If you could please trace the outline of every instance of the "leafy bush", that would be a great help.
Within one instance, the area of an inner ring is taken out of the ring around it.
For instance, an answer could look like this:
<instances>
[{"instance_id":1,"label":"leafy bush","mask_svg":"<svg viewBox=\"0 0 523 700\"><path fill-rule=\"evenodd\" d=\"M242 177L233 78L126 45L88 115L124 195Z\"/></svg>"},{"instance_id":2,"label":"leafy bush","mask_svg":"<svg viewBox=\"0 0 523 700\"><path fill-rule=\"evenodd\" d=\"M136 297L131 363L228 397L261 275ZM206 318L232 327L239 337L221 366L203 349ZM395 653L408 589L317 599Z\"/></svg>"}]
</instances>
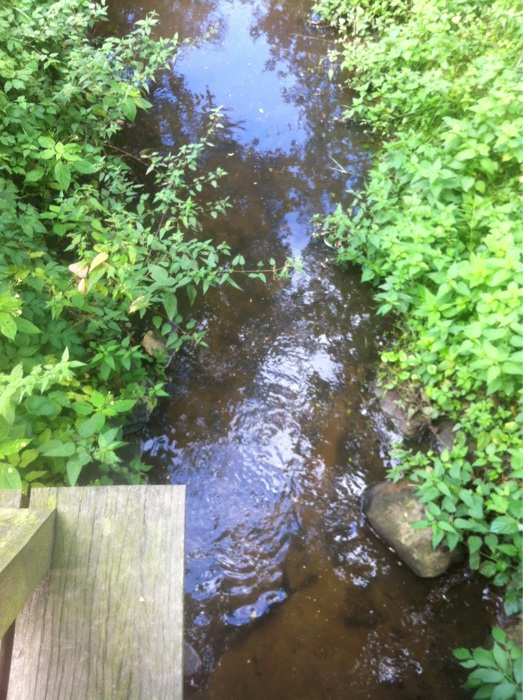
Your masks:
<instances>
[{"instance_id":1,"label":"leafy bush","mask_svg":"<svg viewBox=\"0 0 523 700\"><path fill-rule=\"evenodd\" d=\"M430 421L447 415L455 424L455 442L452 452L420 454L398 449L399 466L390 472L393 479L407 473L419 484L421 497L427 505L423 526L432 526L434 546L442 542L453 549L460 541L469 545L470 565L502 586L521 579L522 483L523 473L521 419L523 352L523 210L520 196L523 156L523 116L520 106L522 21L507 0L488 4L465 0L416 0L400 24L388 23L378 39L346 41L342 59L349 86L359 92L346 117L361 119L389 137L371 171L368 183L352 211L341 207L324 224L323 234L337 250L340 263L356 262L363 267L363 279L378 285L379 313L399 313L403 330L394 347L383 354L389 385L400 385L414 410L421 410ZM511 612L519 606L520 594L511 588L507 603ZM354 12L366 10L364 5L348 1Z\"/></svg>"},{"instance_id":2,"label":"leafy bush","mask_svg":"<svg viewBox=\"0 0 523 700\"><path fill-rule=\"evenodd\" d=\"M523 389L523 211L521 193L523 154L523 115L521 108L523 24L521 15L508 0L486 4L477 0L415 0L397 16L398 3L379 3L371 8L354 0L324 0L317 8L356 33L344 41L341 60L347 75L347 85L358 94L345 116L363 122L385 138L363 193L351 193L352 206L338 206L336 213L320 224L320 233L338 252L339 263L362 265L363 279L377 285L378 313L395 313L399 332L395 344L382 355L385 386L397 388L405 399L411 415L422 411L428 423L446 417L454 423L454 442L450 451L421 453L398 446L393 453L397 465L388 474L394 481L406 475L418 485L426 516L415 527L431 527L434 547L442 543L453 549L461 542L468 547L470 567L504 588L506 613L520 612L522 598L523 466L522 415ZM467 682L477 698L521 698L521 652L497 630L493 650L456 651L466 668L475 668ZM381 25L374 15L386 6Z\"/></svg>"},{"instance_id":3,"label":"leafy bush","mask_svg":"<svg viewBox=\"0 0 523 700\"><path fill-rule=\"evenodd\" d=\"M200 173L203 149L220 125L218 113L209 114L209 129L200 142L183 146L177 153L149 155L144 168L155 181L154 194L148 194L133 181L128 166L107 147L108 140L141 110L151 106L145 97L156 71L176 57L177 40L151 39L154 17L137 22L137 29L124 38L89 40L94 26L105 19L104 5L86 0L15 0L2 3L0 16L0 488L65 482L74 485L79 478L139 482L147 468L138 461L124 465L117 454L122 442L122 424L137 402L151 405L163 391L163 362L155 364L140 345L144 329L151 327L166 340L166 352L174 352L187 340L201 342L201 335L180 310L192 304L199 288L204 294L210 286L232 283L231 273L241 260L225 265L227 245L215 245L198 237L201 218L225 212L227 201L219 200L205 208L198 203L199 192L215 188L224 171Z\"/></svg>"},{"instance_id":4,"label":"leafy bush","mask_svg":"<svg viewBox=\"0 0 523 700\"><path fill-rule=\"evenodd\" d=\"M345 33L350 34L352 38L359 35L363 36L367 33L373 31L383 31L387 25L403 21L406 17L411 4L410 0L362 0L356 3L351 0L320 0L313 6L313 12L318 14L327 21L339 31Z\"/></svg>"},{"instance_id":5,"label":"leafy bush","mask_svg":"<svg viewBox=\"0 0 523 700\"><path fill-rule=\"evenodd\" d=\"M506 633L499 628L493 628L492 635L494 640L492 650L477 648L471 651L461 648L454 651L455 656L464 668L474 669L469 675L465 687L475 689L474 698L478 700L484 699L499 700L520 700L523 695L523 665L522 650L513 642L507 640Z\"/></svg>"}]
</instances>

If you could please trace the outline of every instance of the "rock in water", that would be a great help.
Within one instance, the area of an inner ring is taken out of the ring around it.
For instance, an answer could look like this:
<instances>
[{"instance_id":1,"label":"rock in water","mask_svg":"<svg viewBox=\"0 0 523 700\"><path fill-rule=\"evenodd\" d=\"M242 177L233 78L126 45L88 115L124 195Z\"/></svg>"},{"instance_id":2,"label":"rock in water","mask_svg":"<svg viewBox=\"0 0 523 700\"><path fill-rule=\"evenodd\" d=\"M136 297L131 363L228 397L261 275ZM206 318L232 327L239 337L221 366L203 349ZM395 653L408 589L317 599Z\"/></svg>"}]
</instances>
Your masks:
<instances>
[{"instance_id":1,"label":"rock in water","mask_svg":"<svg viewBox=\"0 0 523 700\"><path fill-rule=\"evenodd\" d=\"M372 528L397 554L402 561L417 575L424 578L432 578L443 574L453 563L463 560L463 550L450 552L447 547L439 547L434 550L432 546L432 532L430 528L414 529L411 524L424 518L424 507L416 494L416 486L407 480L396 483L382 482L370 486L365 492L363 502L363 510Z\"/></svg>"},{"instance_id":2,"label":"rock in water","mask_svg":"<svg viewBox=\"0 0 523 700\"><path fill-rule=\"evenodd\" d=\"M202 660L197 652L188 642L184 642L184 677L186 682L198 675L202 672L203 664Z\"/></svg>"}]
</instances>

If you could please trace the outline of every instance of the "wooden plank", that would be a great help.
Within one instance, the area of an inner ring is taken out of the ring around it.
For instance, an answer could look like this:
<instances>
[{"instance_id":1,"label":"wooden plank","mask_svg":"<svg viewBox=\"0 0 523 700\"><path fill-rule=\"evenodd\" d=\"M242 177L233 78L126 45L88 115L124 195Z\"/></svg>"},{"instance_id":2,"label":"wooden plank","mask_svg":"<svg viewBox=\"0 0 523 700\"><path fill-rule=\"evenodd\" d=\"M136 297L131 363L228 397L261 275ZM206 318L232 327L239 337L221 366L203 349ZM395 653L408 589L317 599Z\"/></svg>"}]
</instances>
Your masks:
<instances>
[{"instance_id":1,"label":"wooden plank","mask_svg":"<svg viewBox=\"0 0 523 700\"><path fill-rule=\"evenodd\" d=\"M47 582L39 588L17 620L8 696L10 700L181 700L183 689L183 602L185 487L163 486L115 486L34 490L30 507L57 507L57 518L51 570Z\"/></svg>"},{"instance_id":2,"label":"wooden plank","mask_svg":"<svg viewBox=\"0 0 523 700\"><path fill-rule=\"evenodd\" d=\"M0 489L0 507L6 508L9 507L15 508L19 508L21 504L22 491L16 490L6 490Z\"/></svg>"},{"instance_id":3,"label":"wooden plank","mask_svg":"<svg viewBox=\"0 0 523 700\"><path fill-rule=\"evenodd\" d=\"M15 624L13 623L1 639L0 644L0 700L5 700L7 695L7 690L9 677L9 673L14 635ZM21 502L22 492L18 490L0 490L0 507L20 508Z\"/></svg>"},{"instance_id":4,"label":"wooden plank","mask_svg":"<svg viewBox=\"0 0 523 700\"><path fill-rule=\"evenodd\" d=\"M3 637L19 613L46 573L49 567L53 536L55 510L0 508L0 637Z\"/></svg>"}]
</instances>

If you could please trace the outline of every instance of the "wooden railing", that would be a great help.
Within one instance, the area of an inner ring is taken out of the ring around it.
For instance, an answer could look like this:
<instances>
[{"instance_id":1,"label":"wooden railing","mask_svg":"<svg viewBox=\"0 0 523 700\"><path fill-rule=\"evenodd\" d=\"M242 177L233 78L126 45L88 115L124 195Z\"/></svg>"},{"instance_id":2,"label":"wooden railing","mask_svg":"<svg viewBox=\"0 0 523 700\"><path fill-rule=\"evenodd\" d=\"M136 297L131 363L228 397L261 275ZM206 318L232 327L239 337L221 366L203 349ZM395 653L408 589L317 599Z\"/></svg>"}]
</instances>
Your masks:
<instances>
[{"instance_id":1,"label":"wooden railing","mask_svg":"<svg viewBox=\"0 0 523 700\"><path fill-rule=\"evenodd\" d=\"M181 700L183 693L183 596L185 488L181 486L115 486L104 487L33 489L28 508L18 508L21 494L0 491L0 635L3 639L0 655L0 700Z\"/></svg>"}]
</instances>

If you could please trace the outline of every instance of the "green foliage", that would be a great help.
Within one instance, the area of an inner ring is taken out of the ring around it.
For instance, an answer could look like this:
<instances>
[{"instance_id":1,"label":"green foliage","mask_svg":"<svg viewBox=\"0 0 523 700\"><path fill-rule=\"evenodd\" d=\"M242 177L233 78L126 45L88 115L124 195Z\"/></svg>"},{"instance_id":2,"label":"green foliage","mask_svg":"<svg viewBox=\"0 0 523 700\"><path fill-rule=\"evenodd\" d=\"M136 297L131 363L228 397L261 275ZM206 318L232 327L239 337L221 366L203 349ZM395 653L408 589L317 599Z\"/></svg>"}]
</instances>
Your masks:
<instances>
[{"instance_id":1,"label":"green foliage","mask_svg":"<svg viewBox=\"0 0 523 700\"><path fill-rule=\"evenodd\" d=\"M520 700L523 696L523 665L522 650L513 642L508 640L505 632L499 628L493 628L492 633L494 640L492 649L477 648L470 651L464 648L456 649L453 653L465 669L475 669L469 674L465 687L476 690L473 697L478 700L484 699L493 700Z\"/></svg>"},{"instance_id":2,"label":"green foliage","mask_svg":"<svg viewBox=\"0 0 523 700\"><path fill-rule=\"evenodd\" d=\"M362 265L363 279L377 286L378 314L395 313L399 332L394 346L383 353L384 382L399 389L413 412L420 411L429 422L446 417L453 421L455 436L452 451L419 453L399 447L393 454L397 466L389 471L393 480L407 476L418 485L426 516L417 526L432 528L434 545L468 546L470 567L505 588L505 608L510 615L522 608L523 464L522 413L523 391L523 213L521 186L523 179L523 113L521 109L523 18L509 0L485 3L474 0L415 0L407 6L384 2L371 5L350 0L330 0L319 5L332 21L343 13L342 32L350 25L356 35L344 40L341 58L348 85L357 95L345 116L368 125L385 139L362 194L351 193L351 207L338 206L336 213L320 224L320 233L338 252L339 263ZM502 668L495 671L479 669L469 678L470 687L479 688L475 697L515 697ZM498 645L494 659L505 658Z\"/></svg>"},{"instance_id":3,"label":"green foliage","mask_svg":"<svg viewBox=\"0 0 523 700\"><path fill-rule=\"evenodd\" d=\"M455 423L456 439L452 453L420 455L398 450L399 466L392 471L393 479L407 473L419 485L436 546L441 542L453 548L461 541L469 545L470 565L502 586L521 578L522 484L521 439L523 352L523 209L520 196L523 156L523 116L520 108L522 21L506 0L487 5L469 0L418 0L398 24L388 22L376 42L373 37L346 42L342 62L349 72L348 85L359 93L347 116L367 121L374 129L395 136L383 146L365 189L350 212L341 207L324 224L323 234L337 250L340 263L355 262L363 266L363 279L378 285L378 312L400 314L402 332L395 346L383 354L389 384L401 387L429 421L448 415ZM506 602L511 611L517 604L515 591ZM364 5L348 3L359 11L366 11Z\"/></svg>"},{"instance_id":4,"label":"green foliage","mask_svg":"<svg viewBox=\"0 0 523 700\"><path fill-rule=\"evenodd\" d=\"M360 2L353 2L353 0L317 0L312 11L320 15L340 32L350 34L352 40L356 36L365 34L372 31L383 31L389 23L403 22L411 4L410 0L360 0Z\"/></svg>"},{"instance_id":5,"label":"green foliage","mask_svg":"<svg viewBox=\"0 0 523 700\"><path fill-rule=\"evenodd\" d=\"M228 247L199 239L200 220L222 214L228 205L224 199L204 207L198 202L201 190L213 191L224 171L201 173L202 152L220 125L218 112L210 113L208 131L201 141L181 147L175 154L149 154L143 165L155 187L150 195L133 181L128 167L108 146L108 140L141 110L151 106L145 97L155 73L177 54L177 40L151 40L154 17L138 21L136 30L124 38L88 39L93 26L105 19L104 4L83 0L19 0L2 4L0 14L0 488L94 479L138 482L148 468L137 461L125 466L118 455L125 418L138 402L152 406L163 390L163 364L150 358L140 343L145 330L151 327L165 338L167 353L174 353L185 341L201 342L202 336L188 314L195 297L215 285L236 284L231 276L236 265L225 264Z\"/></svg>"}]
</instances>

